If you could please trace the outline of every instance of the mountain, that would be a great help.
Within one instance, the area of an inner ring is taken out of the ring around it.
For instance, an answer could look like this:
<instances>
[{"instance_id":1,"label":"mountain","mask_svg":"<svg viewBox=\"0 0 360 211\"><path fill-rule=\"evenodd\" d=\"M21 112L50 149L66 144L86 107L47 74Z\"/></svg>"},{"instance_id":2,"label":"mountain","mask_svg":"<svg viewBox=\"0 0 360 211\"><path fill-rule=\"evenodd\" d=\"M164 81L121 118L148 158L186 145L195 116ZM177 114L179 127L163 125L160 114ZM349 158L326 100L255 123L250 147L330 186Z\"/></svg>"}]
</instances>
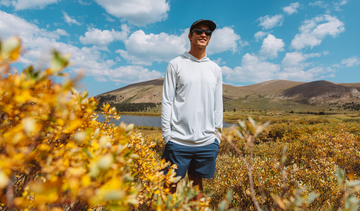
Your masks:
<instances>
[{"instance_id":1,"label":"mountain","mask_svg":"<svg viewBox=\"0 0 360 211\"><path fill-rule=\"evenodd\" d=\"M116 103L161 103L162 91L163 82L163 78L159 79L156 79L148 81L132 84L127 86L98 95L96 97L100 98L100 104L105 103L115 104Z\"/></svg>"},{"instance_id":2,"label":"mountain","mask_svg":"<svg viewBox=\"0 0 360 211\"><path fill-rule=\"evenodd\" d=\"M266 82L245 86L235 86L223 84L224 109L266 109L271 110L306 109L310 110L319 109L319 106L326 107L342 106L350 102L360 103L360 83L336 83L328 81L298 82L286 80L271 80ZM128 103L161 103L163 78L152 80L133 84L114 90L95 96L100 99L100 104L105 103L115 104Z\"/></svg>"}]
</instances>

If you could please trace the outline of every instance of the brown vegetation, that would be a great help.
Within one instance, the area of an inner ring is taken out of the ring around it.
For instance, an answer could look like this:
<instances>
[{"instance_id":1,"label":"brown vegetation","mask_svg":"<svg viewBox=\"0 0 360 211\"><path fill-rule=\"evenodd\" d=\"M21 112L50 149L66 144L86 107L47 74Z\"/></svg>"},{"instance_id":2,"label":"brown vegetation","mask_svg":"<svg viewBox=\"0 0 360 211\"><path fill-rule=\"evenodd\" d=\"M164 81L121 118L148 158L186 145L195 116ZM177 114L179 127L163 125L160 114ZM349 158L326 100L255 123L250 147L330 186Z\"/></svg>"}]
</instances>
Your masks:
<instances>
[{"instance_id":1,"label":"brown vegetation","mask_svg":"<svg viewBox=\"0 0 360 211\"><path fill-rule=\"evenodd\" d=\"M284 80L272 80L256 84L245 86L235 86L223 84L223 89L224 109L229 110L234 109L238 110L261 109L285 111L290 109L301 110L318 110L320 105L322 110L329 108L331 103L337 103L341 104L353 102L360 103L360 83L345 84L335 83L328 81L316 81L307 83ZM156 79L154 80L133 84L122 88L104 93L97 96L100 100L100 105L103 103L161 103L162 87L163 79Z\"/></svg>"}]
</instances>

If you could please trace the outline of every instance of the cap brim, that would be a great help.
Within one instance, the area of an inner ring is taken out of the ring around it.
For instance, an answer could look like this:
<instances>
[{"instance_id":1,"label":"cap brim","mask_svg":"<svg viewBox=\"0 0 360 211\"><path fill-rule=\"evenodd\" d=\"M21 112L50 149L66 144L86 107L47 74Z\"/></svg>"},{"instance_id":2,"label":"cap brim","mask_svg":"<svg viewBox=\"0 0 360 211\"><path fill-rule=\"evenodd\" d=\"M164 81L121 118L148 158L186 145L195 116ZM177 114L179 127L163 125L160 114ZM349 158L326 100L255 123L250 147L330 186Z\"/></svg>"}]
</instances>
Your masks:
<instances>
[{"instance_id":1,"label":"cap brim","mask_svg":"<svg viewBox=\"0 0 360 211\"><path fill-rule=\"evenodd\" d=\"M199 20L194 22L190 28L189 34L190 33L191 33L197 25L203 24L208 26L211 31L214 31L216 29L216 25L213 21L209 20L205 20L201 19Z\"/></svg>"},{"instance_id":2,"label":"cap brim","mask_svg":"<svg viewBox=\"0 0 360 211\"><path fill-rule=\"evenodd\" d=\"M213 21L209 20L204 20L199 23L200 24L204 24L208 26L211 31L214 31L216 29L216 25Z\"/></svg>"}]
</instances>

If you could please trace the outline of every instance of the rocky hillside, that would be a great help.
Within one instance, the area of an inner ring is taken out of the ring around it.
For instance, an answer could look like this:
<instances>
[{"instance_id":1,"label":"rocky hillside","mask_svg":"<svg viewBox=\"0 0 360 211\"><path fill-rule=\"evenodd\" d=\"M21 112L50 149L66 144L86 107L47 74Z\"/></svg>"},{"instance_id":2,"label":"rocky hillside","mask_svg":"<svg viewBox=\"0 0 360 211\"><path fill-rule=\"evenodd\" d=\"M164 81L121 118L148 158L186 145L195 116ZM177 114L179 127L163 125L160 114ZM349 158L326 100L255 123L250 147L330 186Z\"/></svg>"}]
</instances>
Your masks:
<instances>
[{"instance_id":1,"label":"rocky hillside","mask_svg":"<svg viewBox=\"0 0 360 211\"><path fill-rule=\"evenodd\" d=\"M112 104L117 103L161 103L162 89L163 83L163 79L157 79L133 84L117 89L95 96L100 98L100 104L104 103L108 103Z\"/></svg>"},{"instance_id":2,"label":"rocky hillside","mask_svg":"<svg viewBox=\"0 0 360 211\"><path fill-rule=\"evenodd\" d=\"M284 80L272 80L247 86L235 86L223 84L224 107L228 109L286 109L283 105L290 107L295 106L323 106L330 107L336 104L339 106L352 102L356 104L360 103L360 83L336 83L328 81L299 82ZM161 103L163 78L133 84L95 96L100 98L100 104L105 103L115 104L126 103Z\"/></svg>"}]
</instances>

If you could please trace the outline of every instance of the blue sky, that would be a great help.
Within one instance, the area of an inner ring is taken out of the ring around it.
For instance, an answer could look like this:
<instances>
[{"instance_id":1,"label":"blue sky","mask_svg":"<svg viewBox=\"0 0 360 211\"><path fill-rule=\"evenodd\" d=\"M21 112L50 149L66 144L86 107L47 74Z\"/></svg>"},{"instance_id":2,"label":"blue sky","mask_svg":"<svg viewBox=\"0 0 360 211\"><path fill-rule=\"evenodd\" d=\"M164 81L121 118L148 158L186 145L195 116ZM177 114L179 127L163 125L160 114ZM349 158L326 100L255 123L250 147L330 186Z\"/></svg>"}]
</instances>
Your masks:
<instances>
[{"instance_id":1,"label":"blue sky","mask_svg":"<svg viewBox=\"0 0 360 211\"><path fill-rule=\"evenodd\" d=\"M0 0L0 35L2 39L17 34L23 41L25 53L14 67L20 68L32 64L39 68L44 68L48 63L50 53L52 49L71 54L72 66L65 71L73 76L81 72L86 73L78 89L82 90L87 89L92 96L137 82L163 77L168 63L171 59L189 50L188 31L191 24L197 19L211 19L219 26L214 32L207 50L208 56L222 68L224 84L247 85L274 79L282 79L301 81L327 80L342 83L351 83L360 82L360 31L359 22L360 0L338 0L330 1L304 0L300 1L282 0L259 0L245 1L241 0L207 1L168 0Z\"/></svg>"}]
</instances>

